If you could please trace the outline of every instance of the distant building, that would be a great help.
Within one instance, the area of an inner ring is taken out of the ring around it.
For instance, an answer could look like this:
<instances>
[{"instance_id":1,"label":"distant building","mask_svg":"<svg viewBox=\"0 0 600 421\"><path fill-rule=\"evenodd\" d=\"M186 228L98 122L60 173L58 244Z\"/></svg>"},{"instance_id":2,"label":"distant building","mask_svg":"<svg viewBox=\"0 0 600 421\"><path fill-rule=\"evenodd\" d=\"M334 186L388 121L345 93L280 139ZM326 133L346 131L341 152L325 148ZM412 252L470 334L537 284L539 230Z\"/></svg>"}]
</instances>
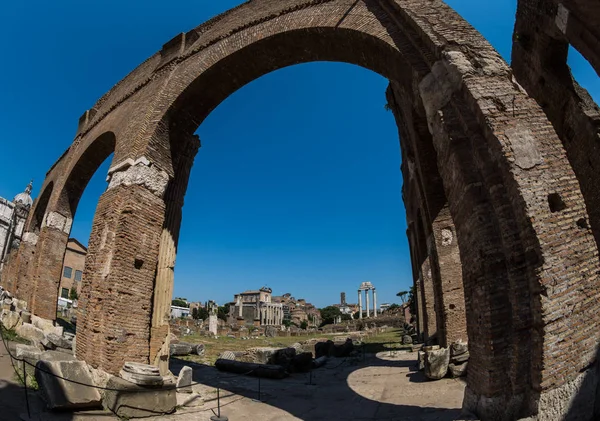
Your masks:
<instances>
[{"instance_id":1,"label":"distant building","mask_svg":"<svg viewBox=\"0 0 600 421\"><path fill-rule=\"evenodd\" d=\"M10 251L19 247L23 234L25 222L27 218L33 202L31 197L32 185L31 181L24 191L16 195L12 201L0 197L0 272L4 264Z\"/></svg>"},{"instance_id":2,"label":"distant building","mask_svg":"<svg viewBox=\"0 0 600 421\"><path fill-rule=\"evenodd\" d=\"M186 307L182 307L176 306L171 305L171 318L191 317L190 316L190 309Z\"/></svg>"},{"instance_id":3,"label":"distant building","mask_svg":"<svg viewBox=\"0 0 600 421\"><path fill-rule=\"evenodd\" d=\"M247 323L279 326L283 323L284 317L283 304L272 301L272 289L265 287L258 290L252 290L234 295L234 301L230 304L229 323L236 323L243 319Z\"/></svg>"},{"instance_id":4,"label":"distant building","mask_svg":"<svg viewBox=\"0 0 600 421\"><path fill-rule=\"evenodd\" d=\"M85 263L85 259L87 252L87 248L75 238L69 238L64 258L59 290L59 296L65 299L70 299L70 290L75 287L78 297L81 293L82 277Z\"/></svg>"},{"instance_id":5,"label":"distant building","mask_svg":"<svg viewBox=\"0 0 600 421\"><path fill-rule=\"evenodd\" d=\"M382 312L387 310L392 305L389 303L382 303L380 306L380 311Z\"/></svg>"}]
</instances>

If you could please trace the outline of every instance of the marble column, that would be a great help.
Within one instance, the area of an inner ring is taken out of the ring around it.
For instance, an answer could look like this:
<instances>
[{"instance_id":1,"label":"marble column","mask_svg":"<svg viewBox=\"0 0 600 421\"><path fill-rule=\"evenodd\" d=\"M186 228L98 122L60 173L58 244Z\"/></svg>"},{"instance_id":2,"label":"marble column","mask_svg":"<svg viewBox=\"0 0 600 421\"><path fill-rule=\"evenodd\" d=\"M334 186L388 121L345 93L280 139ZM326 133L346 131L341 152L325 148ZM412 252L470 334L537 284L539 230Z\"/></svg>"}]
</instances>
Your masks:
<instances>
[{"instance_id":1,"label":"marble column","mask_svg":"<svg viewBox=\"0 0 600 421\"><path fill-rule=\"evenodd\" d=\"M362 319L362 291L360 290L358 290L358 297L359 315L359 319Z\"/></svg>"},{"instance_id":2,"label":"marble column","mask_svg":"<svg viewBox=\"0 0 600 421\"><path fill-rule=\"evenodd\" d=\"M378 311L377 308L376 290L376 288L372 290L373 295L373 299L374 315L375 319L377 316Z\"/></svg>"},{"instance_id":3,"label":"marble column","mask_svg":"<svg viewBox=\"0 0 600 421\"><path fill-rule=\"evenodd\" d=\"M366 317L368 318L370 317L369 300L369 290L366 290L365 293L365 297L366 313Z\"/></svg>"},{"instance_id":4,"label":"marble column","mask_svg":"<svg viewBox=\"0 0 600 421\"><path fill-rule=\"evenodd\" d=\"M239 305L238 312L238 317L242 318L243 316L243 303L241 299L241 296L238 296L238 307Z\"/></svg>"}]
</instances>

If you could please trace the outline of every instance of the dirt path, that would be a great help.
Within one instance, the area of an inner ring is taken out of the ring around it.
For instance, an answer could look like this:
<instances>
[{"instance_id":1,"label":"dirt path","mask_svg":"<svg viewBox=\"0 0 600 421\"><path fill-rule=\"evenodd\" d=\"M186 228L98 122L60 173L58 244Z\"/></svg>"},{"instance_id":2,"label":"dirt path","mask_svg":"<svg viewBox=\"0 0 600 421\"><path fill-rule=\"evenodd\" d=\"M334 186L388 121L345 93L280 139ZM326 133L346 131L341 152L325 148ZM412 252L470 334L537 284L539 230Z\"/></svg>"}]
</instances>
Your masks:
<instances>
[{"instance_id":1,"label":"dirt path","mask_svg":"<svg viewBox=\"0 0 600 421\"><path fill-rule=\"evenodd\" d=\"M219 372L213 367L172 359L171 369L176 375L184 363L194 368L194 381L202 383L194 386L195 395L177 394L181 405L185 399L192 399L193 403L179 408L176 414L145 419L157 421L208 421L217 410L217 386L220 391L222 414L228 416L230 421L250 419L264 421L305 420L309 421L352 420L452 421L459 416L465 385L462 380L446 379L438 381L428 381L421 372L416 370L416 353L386 351L356 359L332 359L323 367L313 371L312 378L307 374L295 374L284 380L260 380L260 402L258 392L259 382L257 378L238 376ZM14 379L13 370L4 347L0 343L0 397L1 419L6 421L19 420L19 415L26 412L23 388ZM30 402L32 409L32 420L56 421L69 420L101 421L118 419L112 415L98 411L73 414L52 414L44 411L42 401L32 392Z\"/></svg>"}]
</instances>

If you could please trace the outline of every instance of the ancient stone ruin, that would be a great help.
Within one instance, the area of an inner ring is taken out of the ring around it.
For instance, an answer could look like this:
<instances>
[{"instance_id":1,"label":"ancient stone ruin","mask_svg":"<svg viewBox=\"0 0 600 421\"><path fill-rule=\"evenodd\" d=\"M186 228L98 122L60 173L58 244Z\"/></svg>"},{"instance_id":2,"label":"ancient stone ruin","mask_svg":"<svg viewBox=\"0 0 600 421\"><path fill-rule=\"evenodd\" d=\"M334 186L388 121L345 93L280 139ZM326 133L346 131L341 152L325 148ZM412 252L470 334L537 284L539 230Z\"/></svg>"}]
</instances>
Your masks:
<instances>
[{"instance_id":1,"label":"ancient stone ruin","mask_svg":"<svg viewBox=\"0 0 600 421\"><path fill-rule=\"evenodd\" d=\"M597 402L597 348L600 337L600 291L598 245L600 238L600 156L597 152L600 110L571 76L566 60L570 43L600 72L600 6L592 0L519 0L513 44L512 68L471 25L440 0L253 0L173 38L82 114L73 143L50 169L28 217L19 249L13 249L2 272L2 284L41 318L54 320L62 260L79 200L90 177L111 153L115 154L108 174L109 186L98 202L87 256L79 305L76 356L96 369L117 375L126 361L152 364L167 373L169 353L169 311L182 206L191 166L201 141L193 134L213 108L241 86L273 70L300 63L322 60L353 63L388 77L387 103L398 122L412 267L418 301L418 332L429 345L447 348L458 341L469 342L466 407L484 420L512 420L524 417L591 419Z\"/></svg>"}]
</instances>

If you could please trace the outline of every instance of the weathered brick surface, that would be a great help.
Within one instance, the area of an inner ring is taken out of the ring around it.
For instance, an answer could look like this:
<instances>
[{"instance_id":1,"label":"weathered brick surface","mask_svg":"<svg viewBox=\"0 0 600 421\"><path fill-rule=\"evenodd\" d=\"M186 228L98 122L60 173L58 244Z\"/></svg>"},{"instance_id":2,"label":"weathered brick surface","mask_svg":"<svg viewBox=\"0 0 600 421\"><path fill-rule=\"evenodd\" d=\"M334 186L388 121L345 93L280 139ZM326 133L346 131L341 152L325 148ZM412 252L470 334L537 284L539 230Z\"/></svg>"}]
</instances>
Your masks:
<instances>
[{"instance_id":1,"label":"weathered brick surface","mask_svg":"<svg viewBox=\"0 0 600 421\"><path fill-rule=\"evenodd\" d=\"M441 1L405 0L255 0L175 38L123 80L82 117L74 144L48 173L44 188L53 183L52 195L42 214L72 218L86 178L113 149L112 186L101 198L95 218L83 283L77 355L113 373L126 360L148 362L151 355L152 295L165 216L164 187L178 172L172 141L174 130L190 136L209 113L232 92L263 74L288 65L317 60L341 61L359 65L384 75L405 98L390 104L399 121L404 173L417 169L403 190L410 224L414 224L413 263L419 268L430 262L436 328L448 336L456 334L451 324L460 325L448 310L459 297L451 294L462 276L470 355L466 406L479 412L482 419L514 419L535 414L551 393L562 393L567 401L576 392L567 388L591 365L600 335L600 292L598 250L588 223L594 228L596 219L588 217L580 188L589 193L578 166L582 155L567 154L542 108L517 86L506 63L476 31ZM455 232L459 253L443 249L444 228ZM430 294L423 284L422 296ZM455 263L459 255L461 271Z\"/></svg>"},{"instance_id":2,"label":"weathered brick surface","mask_svg":"<svg viewBox=\"0 0 600 421\"><path fill-rule=\"evenodd\" d=\"M159 242L164 218L165 206L163 200L140 186L117 186L105 192L100 199L94 220L85 267L78 318L77 356L95 367L100 367L113 374L117 374L125 361L149 363L150 322L155 273L157 265Z\"/></svg>"}]
</instances>

